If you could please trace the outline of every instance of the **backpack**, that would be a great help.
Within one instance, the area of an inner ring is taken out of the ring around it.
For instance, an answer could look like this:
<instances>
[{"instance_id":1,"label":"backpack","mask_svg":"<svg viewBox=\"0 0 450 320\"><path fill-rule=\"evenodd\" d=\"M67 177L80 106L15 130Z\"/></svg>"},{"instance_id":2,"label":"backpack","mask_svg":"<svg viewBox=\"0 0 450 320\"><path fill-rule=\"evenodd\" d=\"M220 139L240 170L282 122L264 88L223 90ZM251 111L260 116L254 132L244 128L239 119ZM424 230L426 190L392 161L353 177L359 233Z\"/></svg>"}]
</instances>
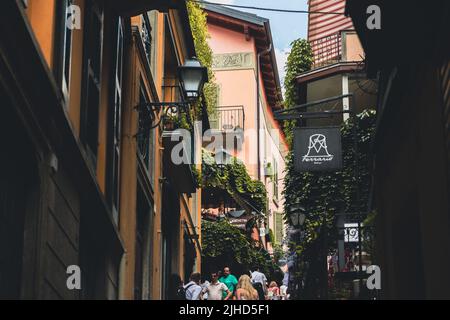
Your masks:
<instances>
[{"instance_id":1,"label":"backpack","mask_svg":"<svg viewBox=\"0 0 450 320\"><path fill-rule=\"evenodd\" d=\"M176 296L177 296L177 300L189 300L186 297L186 295L187 289L194 285L195 284L191 284L186 287L186 288L183 286L181 286L178 288Z\"/></svg>"}]
</instances>

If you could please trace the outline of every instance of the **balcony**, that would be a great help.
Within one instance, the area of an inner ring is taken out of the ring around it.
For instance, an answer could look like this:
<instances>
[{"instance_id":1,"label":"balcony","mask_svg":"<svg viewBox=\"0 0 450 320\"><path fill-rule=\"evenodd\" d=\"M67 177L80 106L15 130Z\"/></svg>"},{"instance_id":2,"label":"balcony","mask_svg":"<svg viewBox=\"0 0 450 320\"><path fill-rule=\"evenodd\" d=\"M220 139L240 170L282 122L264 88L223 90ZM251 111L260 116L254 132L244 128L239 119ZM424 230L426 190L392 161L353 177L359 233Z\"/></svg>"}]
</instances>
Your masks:
<instances>
[{"instance_id":1,"label":"balcony","mask_svg":"<svg viewBox=\"0 0 450 320\"><path fill-rule=\"evenodd\" d=\"M313 63L312 70L339 63L360 63L364 58L365 54L356 32L351 30L344 30L310 42L311 47L314 55L313 58Z\"/></svg>"},{"instance_id":2,"label":"balcony","mask_svg":"<svg viewBox=\"0 0 450 320\"><path fill-rule=\"evenodd\" d=\"M245 114L243 106L225 106L217 108L217 114L210 119L211 127L213 129L222 131L227 132L233 132L241 130L244 131L245 119Z\"/></svg>"},{"instance_id":3,"label":"balcony","mask_svg":"<svg viewBox=\"0 0 450 320\"><path fill-rule=\"evenodd\" d=\"M327 65L336 63L341 61L342 57L342 38L341 32L340 32L309 42L313 51L314 56L313 65L313 69L315 69Z\"/></svg>"},{"instance_id":4,"label":"balcony","mask_svg":"<svg viewBox=\"0 0 450 320\"><path fill-rule=\"evenodd\" d=\"M190 116L188 110L180 111L182 110L174 108L168 110L166 117L164 121L162 138L164 149L163 162L166 167L167 176L177 191L181 193L191 194L196 192L197 184L193 170L195 147L194 133ZM181 87L176 78L165 77L164 82L162 95L164 101L179 102L183 101Z\"/></svg>"}]
</instances>

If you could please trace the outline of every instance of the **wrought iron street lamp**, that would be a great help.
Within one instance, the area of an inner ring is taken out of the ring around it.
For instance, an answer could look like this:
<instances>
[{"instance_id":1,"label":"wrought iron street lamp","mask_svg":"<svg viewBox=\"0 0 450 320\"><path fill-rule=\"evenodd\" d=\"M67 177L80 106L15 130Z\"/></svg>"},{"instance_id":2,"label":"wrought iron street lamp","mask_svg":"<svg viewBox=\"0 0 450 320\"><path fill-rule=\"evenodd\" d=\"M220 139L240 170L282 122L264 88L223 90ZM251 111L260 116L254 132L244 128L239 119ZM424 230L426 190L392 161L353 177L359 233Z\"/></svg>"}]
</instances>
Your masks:
<instances>
[{"instance_id":1,"label":"wrought iron street lamp","mask_svg":"<svg viewBox=\"0 0 450 320\"><path fill-rule=\"evenodd\" d=\"M178 68L178 73L179 79L185 99L190 102L197 100L200 96L203 89L204 84L208 81L208 73L206 67L202 67L199 61L194 56L194 58L187 60L184 65Z\"/></svg>"},{"instance_id":2,"label":"wrought iron street lamp","mask_svg":"<svg viewBox=\"0 0 450 320\"><path fill-rule=\"evenodd\" d=\"M291 206L290 211L290 217L293 227L297 229L297 228L302 227L305 221L306 217L306 211L304 207L298 204L295 204Z\"/></svg>"},{"instance_id":3,"label":"wrought iron street lamp","mask_svg":"<svg viewBox=\"0 0 450 320\"><path fill-rule=\"evenodd\" d=\"M188 122L191 122L190 119L189 107L200 98L205 83L209 81L208 76L207 68L202 66L198 60L195 57L187 60L183 66L178 67L178 76L181 89L182 101L172 102L147 102L136 107L140 114L138 137L146 132L159 126L164 119L167 118L169 113L176 114L182 112L186 113ZM160 115L160 110L164 111L162 115Z\"/></svg>"}]
</instances>

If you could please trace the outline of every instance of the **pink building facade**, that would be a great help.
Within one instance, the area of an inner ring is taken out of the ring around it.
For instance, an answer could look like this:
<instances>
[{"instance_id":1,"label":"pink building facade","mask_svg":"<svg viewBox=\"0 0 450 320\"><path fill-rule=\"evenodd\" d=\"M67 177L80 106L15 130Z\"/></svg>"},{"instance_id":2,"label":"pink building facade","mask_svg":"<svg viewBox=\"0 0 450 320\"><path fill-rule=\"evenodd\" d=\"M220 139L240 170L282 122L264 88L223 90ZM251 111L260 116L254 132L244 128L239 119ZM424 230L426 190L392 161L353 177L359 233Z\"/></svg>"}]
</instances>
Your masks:
<instances>
[{"instance_id":1,"label":"pink building facade","mask_svg":"<svg viewBox=\"0 0 450 320\"><path fill-rule=\"evenodd\" d=\"M281 91L269 22L268 20L255 15L213 5L206 5L208 16L208 29L210 36L209 43L214 55L214 68L219 97L217 114L211 118L211 127L215 130L240 135L240 145L231 144L225 147L226 151L236 156L244 162L251 177L264 183L268 192L269 201L266 221L260 224L260 236L254 235L255 239L260 238L270 253L273 245L267 236L271 229L274 236L272 242L282 244L286 231L282 216L284 209L282 195L285 165L288 148L279 124L273 117L273 111L281 108Z\"/></svg>"}]
</instances>

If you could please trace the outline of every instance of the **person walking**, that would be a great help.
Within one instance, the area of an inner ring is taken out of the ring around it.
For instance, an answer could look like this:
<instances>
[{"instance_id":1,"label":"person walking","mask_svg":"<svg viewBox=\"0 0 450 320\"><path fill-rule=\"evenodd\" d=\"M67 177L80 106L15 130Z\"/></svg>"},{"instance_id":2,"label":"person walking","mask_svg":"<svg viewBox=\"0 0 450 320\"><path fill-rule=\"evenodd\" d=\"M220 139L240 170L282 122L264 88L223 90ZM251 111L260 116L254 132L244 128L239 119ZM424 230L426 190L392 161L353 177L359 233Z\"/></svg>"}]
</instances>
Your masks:
<instances>
[{"instance_id":1,"label":"person walking","mask_svg":"<svg viewBox=\"0 0 450 320\"><path fill-rule=\"evenodd\" d=\"M204 291L208 298L206 299L211 300L227 300L231 299L232 295L232 293L229 289L224 283L220 282L219 283L219 278L217 273L212 273L211 278L211 282L206 288Z\"/></svg>"},{"instance_id":2,"label":"person walking","mask_svg":"<svg viewBox=\"0 0 450 320\"><path fill-rule=\"evenodd\" d=\"M257 300L259 299L259 295L256 289L252 285L250 277L247 275L242 275L239 279L237 286L236 292L236 296L237 300Z\"/></svg>"},{"instance_id":3,"label":"person walking","mask_svg":"<svg viewBox=\"0 0 450 320\"><path fill-rule=\"evenodd\" d=\"M251 279L252 283L256 283L260 282L264 289L267 285L267 279L264 273L260 272L260 268L258 267L256 267L254 272L251 273Z\"/></svg>"},{"instance_id":4,"label":"person walking","mask_svg":"<svg viewBox=\"0 0 450 320\"><path fill-rule=\"evenodd\" d=\"M200 285L201 281L201 277L200 273L192 273L190 277L190 282L184 286L182 287L185 291L185 296L186 300L200 300L201 298L202 288Z\"/></svg>"},{"instance_id":5,"label":"person walking","mask_svg":"<svg viewBox=\"0 0 450 320\"><path fill-rule=\"evenodd\" d=\"M268 293L268 299L271 300L279 300L280 296L280 290L276 282L274 281L272 281L269 286Z\"/></svg>"},{"instance_id":6,"label":"person walking","mask_svg":"<svg viewBox=\"0 0 450 320\"><path fill-rule=\"evenodd\" d=\"M254 287L257 291L259 295L259 299L261 300L265 300L265 298L267 290L267 279L264 273L260 272L259 266L255 266L255 271L251 273L251 281Z\"/></svg>"},{"instance_id":7,"label":"person walking","mask_svg":"<svg viewBox=\"0 0 450 320\"><path fill-rule=\"evenodd\" d=\"M231 274L230 269L229 267L225 267L223 270L223 274L222 277L219 278L219 282L223 283L226 285L233 295L235 294L236 286L238 283L238 281L235 276ZM224 294L223 298L225 298L227 296Z\"/></svg>"}]
</instances>

